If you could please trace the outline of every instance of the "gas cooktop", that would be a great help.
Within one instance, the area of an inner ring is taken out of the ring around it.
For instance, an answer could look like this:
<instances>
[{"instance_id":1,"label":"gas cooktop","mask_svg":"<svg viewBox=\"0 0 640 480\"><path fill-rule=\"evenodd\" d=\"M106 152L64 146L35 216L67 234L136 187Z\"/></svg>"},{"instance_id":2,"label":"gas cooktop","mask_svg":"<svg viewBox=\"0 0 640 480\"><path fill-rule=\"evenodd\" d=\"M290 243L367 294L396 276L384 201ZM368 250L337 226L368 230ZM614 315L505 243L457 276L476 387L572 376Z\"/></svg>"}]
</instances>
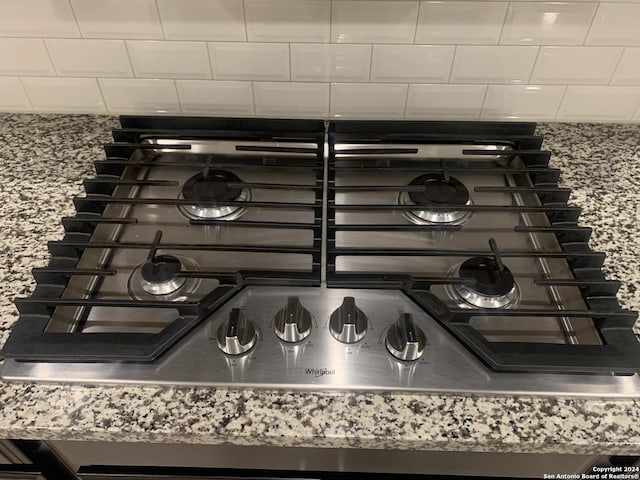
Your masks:
<instances>
[{"instance_id":1,"label":"gas cooktop","mask_svg":"<svg viewBox=\"0 0 640 480\"><path fill-rule=\"evenodd\" d=\"M63 219L65 238L48 245L53 258L46 268L33 269L38 285L32 296L15 300L21 315L4 347L3 380L359 390L640 397L640 344L632 329L637 313L621 309L615 298L619 283L604 279L601 268L604 256L588 248L590 229L578 225L579 208L567 205L570 190L558 187L559 171L548 166L550 157L532 123L446 122L319 121L125 116L113 134L115 142L105 146L106 159L96 162L97 177L85 181L86 195L74 198L77 215Z\"/></svg>"}]
</instances>

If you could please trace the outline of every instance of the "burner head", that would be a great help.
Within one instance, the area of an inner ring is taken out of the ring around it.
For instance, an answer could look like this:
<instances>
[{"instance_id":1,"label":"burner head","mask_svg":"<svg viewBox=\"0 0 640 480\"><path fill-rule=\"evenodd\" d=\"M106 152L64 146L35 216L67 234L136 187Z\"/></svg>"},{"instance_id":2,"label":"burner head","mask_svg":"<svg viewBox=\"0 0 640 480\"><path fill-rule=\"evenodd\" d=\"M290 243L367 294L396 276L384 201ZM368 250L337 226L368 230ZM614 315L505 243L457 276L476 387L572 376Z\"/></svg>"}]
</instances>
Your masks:
<instances>
[{"instance_id":1,"label":"burner head","mask_svg":"<svg viewBox=\"0 0 640 480\"><path fill-rule=\"evenodd\" d=\"M426 207L422 210L413 210L406 212L407 218L417 224L459 224L465 222L473 213L469 211L457 211L429 210L429 206L466 206L471 204L469 192L463 183L453 177L446 178L439 174L426 174L416 178L410 182L410 185L418 185L423 186L424 190L417 192L403 192L400 197L400 203L404 205L414 205Z\"/></svg>"},{"instance_id":2,"label":"burner head","mask_svg":"<svg viewBox=\"0 0 640 480\"><path fill-rule=\"evenodd\" d=\"M455 285L456 292L466 301L474 306L482 308L503 308L513 304L517 297L517 290L515 281L511 271L505 266L501 271L495 259L488 257L475 257L467 260L460 265L458 272L459 278L469 278L475 280L476 284L466 285Z\"/></svg>"},{"instance_id":3,"label":"burner head","mask_svg":"<svg viewBox=\"0 0 640 480\"><path fill-rule=\"evenodd\" d=\"M464 206L468 203L470 198L468 190L460 181L453 177L446 179L441 175L429 174L418 177L409 183L412 185L419 185L424 186L424 190L419 192L409 192L409 197L414 204L423 206L456 205Z\"/></svg>"},{"instance_id":4,"label":"burner head","mask_svg":"<svg viewBox=\"0 0 640 480\"><path fill-rule=\"evenodd\" d=\"M206 177L202 172L186 180L182 192L185 199L194 201L196 204L219 201L222 202L235 200L240 196L242 189L238 187L229 187L228 183L241 183L241 179L231 172L223 170L216 170L209 172Z\"/></svg>"},{"instance_id":5,"label":"burner head","mask_svg":"<svg viewBox=\"0 0 640 480\"><path fill-rule=\"evenodd\" d=\"M177 273L181 271L182 265L179 259L170 255L161 255L147 261L142 265L141 272L141 278L142 288L148 293L155 295L165 295L174 292L184 285L186 278L182 277L177 277Z\"/></svg>"},{"instance_id":6,"label":"burner head","mask_svg":"<svg viewBox=\"0 0 640 480\"><path fill-rule=\"evenodd\" d=\"M241 179L231 172L224 170L214 170L205 174L199 173L186 180L182 190L182 198L194 202L194 205L180 205L181 211L190 218L199 219L220 219L231 220L240 216L246 209L239 206L219 206L211 205L210 202L221 202L244 201L249 200L249 191L240 187L230 187L229 183L242 183Z\"/></svg>"}]
</instances>

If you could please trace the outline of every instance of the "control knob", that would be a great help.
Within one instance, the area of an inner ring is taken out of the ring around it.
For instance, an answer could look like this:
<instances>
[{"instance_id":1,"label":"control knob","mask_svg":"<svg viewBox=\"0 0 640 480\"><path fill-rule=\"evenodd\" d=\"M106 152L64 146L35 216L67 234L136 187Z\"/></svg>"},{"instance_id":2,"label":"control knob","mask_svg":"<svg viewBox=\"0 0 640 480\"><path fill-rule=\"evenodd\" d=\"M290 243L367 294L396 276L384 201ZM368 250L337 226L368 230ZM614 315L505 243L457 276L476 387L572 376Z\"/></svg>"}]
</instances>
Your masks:
<instances>
[{"instance_id":1,"label":"control knob","mask_svg":"<svg viewBox=\"0 0 640 480\"><path fill-rule=\"evenodd\" d=\"M332 314L330 318L329 327L331 334L339 341L345 343L355 343L363 339L366 334L367 328L367 318L363 311L358 308L355 303L354 297L344 297L343 302Z\"/></svg>"},{"instance_id":2,"label":"control knob","mask_svg":"<svg viewBox=\"0 0 640 480\"><path fill-rule=\"evenodd\" d=\"M395 358L405 361L414 361L420 358L424 350L426 343L426 337L421 328L416 325L410 313L403 313L398 320L388 330L385 340L385 344L388 350Z\"/></svg>"},{"instance_id":3,"label":"control knob","mask_svg":"<svg viewBox=\"0 0 640 480\"><path fill-rule=\"evenodd\" d=\"M282 341L293 343L301 341L308 337L311 332L312 324L310 312L301 304L299 297L295 296L289 296L285 307L277 312L274 318L275 333Z\"/></svg>"},{"instance_id":4,"label":"control knob","mask_svg":"<svg viewBox=\"0 0 640 480\"><path fill-rule=\"evenodd\" d=\"M241 309L237 308L233 308L230 313L228 319L221 324L217 331L216 337L218 345L221 351L229 355L240 355L245 353L251 349L255 344L257 339L257 334L254 324L247 317Z\"/></svg>"}]
</instances>

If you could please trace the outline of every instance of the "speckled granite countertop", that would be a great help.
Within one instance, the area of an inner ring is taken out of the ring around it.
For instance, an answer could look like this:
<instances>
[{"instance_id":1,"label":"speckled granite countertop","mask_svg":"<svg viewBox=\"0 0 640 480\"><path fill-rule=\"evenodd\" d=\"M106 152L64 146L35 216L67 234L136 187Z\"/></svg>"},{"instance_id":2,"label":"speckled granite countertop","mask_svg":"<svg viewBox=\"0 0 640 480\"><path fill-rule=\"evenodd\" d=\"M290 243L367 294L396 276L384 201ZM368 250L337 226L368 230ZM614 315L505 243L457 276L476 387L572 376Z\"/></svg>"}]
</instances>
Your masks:
<instances>
[{"instance_id":1,"label":"speckled granite countertop","mask_svg":"<svg viewBox=\"0 0 640 480\"><path fill-rule=\"evenodd\" d=\"M171 388L0 384L0 438L72 439L258 445L487 451L640 454L640 401L618 401L497 397L480 398L445 395L310 393L195 388ZM46 241L62 238L61 216L74 214L71 197L81 192L81 179L94 175L92 161L103 158L102 143L110 140L110 129L118 125L115 117L0 114L0 252L1 258L0 345L18 314L10 299L30 294L35 285L29 269L47 264ZM624 281L619 296L624 307L640 310L640 266L638 230L640 214L640 140L640 125L545 124L538 127L545 136L545 148L553 152L553 165L563 169L562 184L574 188L572 202L583 207L582 224L594 227L592 246L609 254L604 268L607 276Z\"/></svg>"}]
</instances>

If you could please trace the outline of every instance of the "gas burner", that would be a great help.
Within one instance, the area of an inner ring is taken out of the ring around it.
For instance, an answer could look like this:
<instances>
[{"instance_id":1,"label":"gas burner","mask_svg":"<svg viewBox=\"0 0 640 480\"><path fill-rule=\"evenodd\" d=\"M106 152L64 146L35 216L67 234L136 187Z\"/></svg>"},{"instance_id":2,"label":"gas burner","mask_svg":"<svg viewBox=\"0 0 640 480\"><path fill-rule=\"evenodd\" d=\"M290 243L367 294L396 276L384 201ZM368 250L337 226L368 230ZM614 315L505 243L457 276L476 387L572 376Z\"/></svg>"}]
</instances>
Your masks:
<instances>
[{"instance_id":1,"label":"gas burner","mask_svg":"<svg viewBox=\"0 0 640 480\"><path fill-rule=\"evenodd\" d=\"M242 181L237 175L225 170L214 170L194 175L185 182L180 197L195 203L191 205L178 205L181 212L191 219L209 219L234 220L246 212L246 208L238 206L224 206L206 205L210 202L241 202L250 200L250 190L239 187L230 187L229 183L241 183Z\"/></svg>"},{"instance_id":2,"label":"gas burner","mask_svg":"<svg viewBox=\"0 0 640 480\"><path fill-rule=\"evenodd\" d=\"M517 285L511 272L505 265L501 268L494 258L482 256L468 259L459 266L456 273L458 278L466 278L475 280L475 284L456 284L452 286L456 294L473 307L484 308L509 308L514 307L519 297Z\"/></svg>"},{"instance_id":3,"label":"gas burner","mask_svg":"<svg viewBox=\"0 0 640 480\"><path fill-rule=\"evenodd\" d=\"M197 264L192 260L186 257L164 254L146 260L135 268L128 279L128 290L131 297L140 300L161 299L171 301L183 301L188 299L190 294L196 290L199 284L199 278L177 276L180 271L198 271Z\"/></svg>"},{"instance_id":4,"label":"gas burner","mask_svg":"<svg viewBox=\"0 0 640 480\"><path fill-rule=\"evenodd\" d=\"M146 261L141 267L142 287L145 291L153 295L165 295L176 291L184 285L186 278L177 276L181 269L182 265L179 259L170 255L160 255Z\"/></svg>"},{"instance_id":5,"label":"gas burner","mask_svg":"<svg viewBox=\"0 0 640 480\"><path fill-rule=\"evenodd\" d=\"M424 190L417 192L401 192L398 202L403 205L418 205L427 208L419 210L411 210L403 213L409 220L417 224L463 224L473 213L469 211L454 211L430 210L429 206L467 206L472 204L469 192L462 182L453 177L436 174L426 174L416 178L410 182L410 185L419 185L424 186Z\"/></svg>"}]
</instances>

